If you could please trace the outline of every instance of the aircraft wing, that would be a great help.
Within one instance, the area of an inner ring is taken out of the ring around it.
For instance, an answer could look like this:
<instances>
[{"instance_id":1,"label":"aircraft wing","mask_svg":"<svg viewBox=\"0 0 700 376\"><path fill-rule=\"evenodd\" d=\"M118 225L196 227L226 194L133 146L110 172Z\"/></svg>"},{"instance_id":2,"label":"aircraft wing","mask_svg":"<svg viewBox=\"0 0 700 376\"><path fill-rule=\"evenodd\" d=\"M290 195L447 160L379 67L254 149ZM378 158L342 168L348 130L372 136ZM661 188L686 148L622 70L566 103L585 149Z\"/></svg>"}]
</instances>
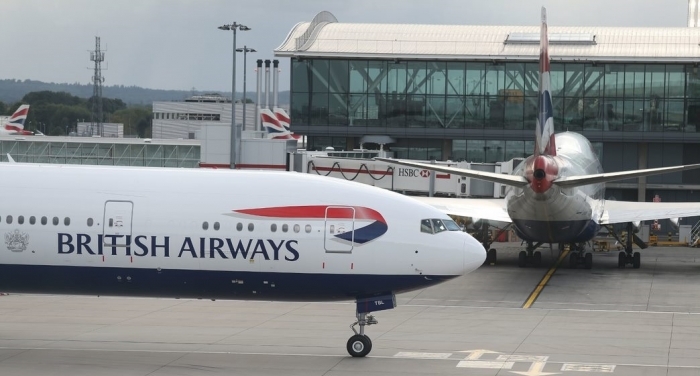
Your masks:
<instances>
[{"instance_id":1,"label":"aircraft wing","mask_svg":"<svg viewBox=\"0 0 700 376\"><path fill-rule=\"evenodd\" d=\"M381 158L378 157L373 159L383 162L430 170L478 179L510 186L521 187L528 184L528 180L521 176L480 171L460 168L450 167L434 164L430 164L397 159Z\"/></svg>"},{"instance_id":2,"label":"aircraft wing","mask_svg":"<svg viewBox=\"0 0 700 376\"><path fill-rule=\"evenodd\" d=\"M684 165L668 167L655 168L636 170L616 172L577 176L572 176L560 178L553 181L553 184L563 187L575 187L592 184L623 180L636 177L656 175L674 172L696 169L700 168L700 164L692 164L690 165Z\"/></svg>"},{"instance_id":3,"label":"aircraft wing","mask_svg":"<svg viewBox=\"0 0 700 376\"><path fill-rule=\"evenodd\" d=\"M504 199L483 199L461 198L429 197L414 196L410 196L413 198L430 205L448 214L466 217L470 217L476 219L485 219L495 221L511 223L512 221L508 215Z\"/></svg>"},{"instance_id":4,"label":"aircraft wing","mask_svg":"<svg viewBox=\"0 0 700 376\"><path fill-rule=\"evenodd\" d=\"M639 202L606 200L604 213L601 219L601 224L611 224L627 222L634 222L648 220L700 216L700 202Z\"/></svg>"}]
</instances>

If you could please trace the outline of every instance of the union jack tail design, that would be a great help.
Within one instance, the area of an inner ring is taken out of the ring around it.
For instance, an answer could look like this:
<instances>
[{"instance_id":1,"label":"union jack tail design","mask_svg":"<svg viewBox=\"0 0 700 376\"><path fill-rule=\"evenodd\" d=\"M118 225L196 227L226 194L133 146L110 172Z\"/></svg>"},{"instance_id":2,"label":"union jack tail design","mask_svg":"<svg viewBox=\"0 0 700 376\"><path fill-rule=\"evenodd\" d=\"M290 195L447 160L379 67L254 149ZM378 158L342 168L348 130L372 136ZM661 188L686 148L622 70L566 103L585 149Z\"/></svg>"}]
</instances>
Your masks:
<instances>
[{"instance_id":1,"label":"union jack tail design","mask_svg":"<svg viewBox=\"0 0 700 376\"><path fill-rule=\"evenodd\" d=\"M541 15L542 19L540 37L540 69L539 90L538 117L536 127L536 140L535 155L556 155L556 151L554 131L552 98L550 88L550 63L548 49L548 36L547 27L546 10L543 6Z\"/></svg>"},{"instance_id":2,"label":"union jack tail design","mask_svg":"<svg viewBox=\"0 0 700 376\"><path fill-rule=\"evenodd\" d=\"M21 105L13 114L7 121L4 125L4 128L9 131L22 132L24 128L24 124L28 115L29 105Z\"/></svg>"},{"instance_id":3,"label":"union jack tail design","mask_svg":"<svg viewBox=\"0 0 700 376\"><path fill-rule=\"evenodd\" d=\"M268 138L273 139L298 139L301 137L292 133L289 128L290 118L286 112L280 108L275 108L274 111L267 109L261 109L260 111L261 121L268 133Z\"/></svg>"}]
</instances>

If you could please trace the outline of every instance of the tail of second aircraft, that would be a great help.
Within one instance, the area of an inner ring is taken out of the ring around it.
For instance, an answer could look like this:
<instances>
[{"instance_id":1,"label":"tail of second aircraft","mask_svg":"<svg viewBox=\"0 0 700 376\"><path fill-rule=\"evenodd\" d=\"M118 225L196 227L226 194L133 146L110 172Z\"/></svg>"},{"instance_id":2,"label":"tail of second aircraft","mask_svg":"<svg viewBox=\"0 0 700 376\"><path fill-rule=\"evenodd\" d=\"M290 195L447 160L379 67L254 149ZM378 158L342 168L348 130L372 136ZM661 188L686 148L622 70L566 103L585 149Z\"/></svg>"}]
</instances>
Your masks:
<instances>
[{"instance_id":1,"label":"tail of second aircraft","mask_svg":"<svg viewBox=\"0 0 700 376\"><path fill-rule=\"evenodd\" d=\"M21 105L12 115L3 126L6 131L21 133L24 133L24 124L26 120L28 113L29 109L29 105Z\"/></svg>"},{"instance_id":2,"label":"tail of second aircraft","mask_svg":"<svg viewBox=\"0 0 700 376\"><path fill-rule=\"evenodd\" d=\"M546 10L543 6L541 11L540 56L539 98L538 105L538 117L536 127L536 138L535 155L556 155L556 150L554 132L552 98L550 88L550 65L548 49L548 38L546 14Z\"/></svg>"}]
</instances>

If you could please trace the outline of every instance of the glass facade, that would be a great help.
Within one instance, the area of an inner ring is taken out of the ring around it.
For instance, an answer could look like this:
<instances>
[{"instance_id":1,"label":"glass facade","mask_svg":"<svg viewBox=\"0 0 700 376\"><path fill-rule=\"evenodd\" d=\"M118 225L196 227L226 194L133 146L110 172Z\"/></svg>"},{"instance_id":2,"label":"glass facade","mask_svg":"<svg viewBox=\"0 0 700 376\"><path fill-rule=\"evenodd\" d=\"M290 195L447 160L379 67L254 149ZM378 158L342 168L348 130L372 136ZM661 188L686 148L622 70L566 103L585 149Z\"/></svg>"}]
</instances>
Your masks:
<instances>
[{"instance_id":1,"label":"glass facade","mask_svg":"<svg viewBox=\"0 0 700 376\"><path fill-rule=\"evenodd\" d=\"M321 150L327 146L334 146L336 150L359 146L359 137L369 134L387 135L396 139L396 143L384 146L398 158L427 160L432 158L476 162L497 162L530 155L534 149L534 132L537 112L539 68L536 62L425 61L303 58L292 59L291 106L292 131L308 135L308 150ZM640 162L652 167L700 163L697 145L700 141L700 74L695 64L555 62L550 65L555 131L579 131L591 140L605 171L616 171L640 168ZM700 185L700 171L692 171L648 177L647 184L658 187L669 185ZM629 190L636 179L619 182Z\"/></svg>"},{"instance_id":2,"label":"glass facade","mask_svg":"<svg viewBox=\"0 0 700 376\"><path fill-rule=\"evenodd\" d=\"M396 128L491 129L521 130L534 129L538 94L538 64L522 62L468 62L381 60L292 59L291 112L292 125L311 126L335 126L387 128L387 133ZM556 130L642 132L700 132L700 78L697 67L691 64L629 64L551 63L551 80Z\"/></svg>"}]
</instances>

